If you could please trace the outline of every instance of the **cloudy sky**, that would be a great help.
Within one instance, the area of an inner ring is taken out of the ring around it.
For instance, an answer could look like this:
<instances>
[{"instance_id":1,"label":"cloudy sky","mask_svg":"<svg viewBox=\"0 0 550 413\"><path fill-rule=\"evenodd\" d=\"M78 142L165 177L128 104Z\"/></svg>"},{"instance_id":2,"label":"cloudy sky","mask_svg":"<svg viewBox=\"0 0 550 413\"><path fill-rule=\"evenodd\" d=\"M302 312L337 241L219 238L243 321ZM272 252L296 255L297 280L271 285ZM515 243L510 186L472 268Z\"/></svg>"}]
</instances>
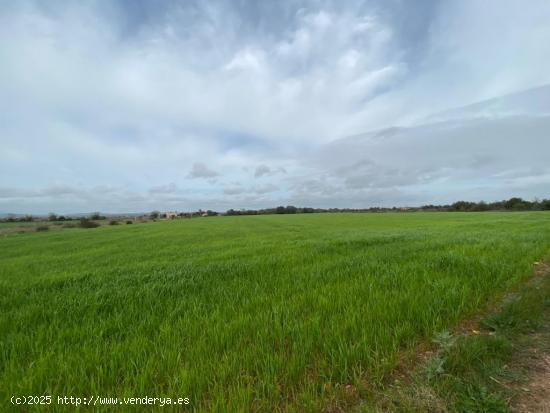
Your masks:
<instances>
[{"instance_id":1,"label":"cloudy sky","mask_svg":"<svg viewBox=\"0 0 550 413\"><path fill-rule=\"evenodd\" d=\"M282 204L322 207L415 205L466 200L494 200L513 196L550 198L550 86L550 25L550 3L546 0L429 1L382 0L362 1L221 1L27 1L0 2L0 212L32 213L116 212L270 207Z\"/></svg>"}]
</instances>

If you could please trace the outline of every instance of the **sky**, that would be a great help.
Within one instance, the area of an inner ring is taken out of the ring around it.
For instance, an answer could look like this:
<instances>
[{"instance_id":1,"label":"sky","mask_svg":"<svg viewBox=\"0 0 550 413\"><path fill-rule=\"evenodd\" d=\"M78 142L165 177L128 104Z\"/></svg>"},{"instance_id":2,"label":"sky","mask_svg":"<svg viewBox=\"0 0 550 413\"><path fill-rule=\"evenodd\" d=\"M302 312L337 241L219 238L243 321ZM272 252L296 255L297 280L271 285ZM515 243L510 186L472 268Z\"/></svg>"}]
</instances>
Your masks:
<instances>
[{"instance_id":1,"label":"sky","mask_svg":"<svg viewBox=\"0 0 550 413\"><path fill-rule=\"evenodd\" d=\"M550 86L550 1L458 0L246 1L147 1L141 0L67 1L22 1L0 1L0 213L137 212L175 210L260 208L287 205L324 207L411 206L460 200L489 201L519 196L529 199L550 197Z\"/></svg>"}]
</instances>

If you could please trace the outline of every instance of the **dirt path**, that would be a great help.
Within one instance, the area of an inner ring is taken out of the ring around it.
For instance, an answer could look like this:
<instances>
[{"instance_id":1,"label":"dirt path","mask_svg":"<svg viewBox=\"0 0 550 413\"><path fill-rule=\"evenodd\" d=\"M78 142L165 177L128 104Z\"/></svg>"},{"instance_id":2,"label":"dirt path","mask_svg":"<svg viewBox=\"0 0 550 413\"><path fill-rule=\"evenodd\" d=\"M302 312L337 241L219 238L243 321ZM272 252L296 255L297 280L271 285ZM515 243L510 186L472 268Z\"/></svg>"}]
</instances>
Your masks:
<instances>
[{"instance_id":1,"label":"dirt path","mask_svg":"<svg viewBox=\"0 0 550 413\"><path fill-rule=\"evenodd\" d=\"M533 345L526 349L520 351L515 362L526 374L527 380L521 383L518 383L513 386L516 392L516 396L511 401L511 407L513 412L530 413L550 413L550 316L547 315L545 322L540 333L534 333L530 336L533 340Z\"/></svg>"},{"instance_id":2,"label":"dirt path","mask_svg":"<svg viewBox=\"0 0 550 413\"><path fill-rule=\"evenodd\" d=\"M408 358L404 357L395 370L388 384L379 388L373 387L369 389L369 401L361 404L357 409L335 408L326 411L420 412L479 411L508 411L526 413L550 413L550 262L534 262L533 277L507 294L487 310L465 321L451 331L439 334L435 345L423 342Z\"/></svg>"}]
</instances>

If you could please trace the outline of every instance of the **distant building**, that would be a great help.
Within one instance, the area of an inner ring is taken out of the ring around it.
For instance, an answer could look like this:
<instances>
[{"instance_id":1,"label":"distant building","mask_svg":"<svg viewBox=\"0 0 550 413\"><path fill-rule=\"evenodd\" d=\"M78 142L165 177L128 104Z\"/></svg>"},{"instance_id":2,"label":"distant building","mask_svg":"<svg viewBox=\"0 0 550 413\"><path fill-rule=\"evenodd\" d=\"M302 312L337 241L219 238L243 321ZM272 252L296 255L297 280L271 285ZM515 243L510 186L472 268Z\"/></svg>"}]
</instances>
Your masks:
<instances>
[{"instance_id":1,"label":"distant building","mask_svg":"<svg viewBox=\"0 0 550 413\"><path fill-rule=\"evenodd\" d=\"M170 211L172 212L166 212L166 219L174 219L178 218L178 213L174 211Z\"/></svg>"}]
</instances>

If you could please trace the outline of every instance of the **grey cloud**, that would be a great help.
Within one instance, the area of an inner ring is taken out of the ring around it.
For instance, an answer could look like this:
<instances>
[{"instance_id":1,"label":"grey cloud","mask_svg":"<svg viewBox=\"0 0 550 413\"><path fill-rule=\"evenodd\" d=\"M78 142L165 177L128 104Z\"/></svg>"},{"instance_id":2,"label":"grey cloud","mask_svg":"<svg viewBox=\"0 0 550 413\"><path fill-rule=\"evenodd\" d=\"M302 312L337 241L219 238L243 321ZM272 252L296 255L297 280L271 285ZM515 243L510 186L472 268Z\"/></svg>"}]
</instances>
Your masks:
<instances>
[{"instance_id":1,"label":"grey cloud","mask_svg":"<svg viewBox=\"0 0 550 413\"><path fill-rule=\"evenodd\" d=\"M300 197L305 198L308 196L315 197L322 196L327 197L336 195L343 190L335 185L330 183L325 177L321 176L322 177L302 177L294 179L291 188L295 197Z\"/></svg>"},{"instance_id":2,"label":"grey cloud","mask_svg":"<svg viewBox=\"0 0 550 413\"><path fill-rule=\"evenodd\" d=\"M295 192L288 198L288 203L296 205L318 207L362 208L366 206L379 206L390 207L398 205L404 206L411 205L418 205L425 201L422 200L427 198L427 194L423 192L410 193L397 188L386 188L384 189L360 189L351 191L347 190L340 190L336 192L337 196L326 191L318 192Z\"/></svg>"},{"instance_id":3,"label":"grey cloud","mask_svg":"<svg viewBox=\"0 0 550 413\"><path fill-rule=\"evenodd\" d=\"M80 189L76 188L66 185L53 185L41 191L40 190L40 195L47 196L57 196L72 195L80 193Z\"/></svg>"},{"instance_id":4,"label":"grey cloud","mask_svg":"<svg viewBox=\"0 0 550 413\"><path fill-rule=\"evenodd\" d=\"M262 165L257 166L254 173L254 177L257 178L268 175L285 174L287 173L287 171L284 167L280 166L276 167L270 167L266 165L262 164Z\"/></svg>"},{"instance_id":5,"label":"grey cloud","mask_svg":"<svg viewBox=\"0 0 550 413\"><path fill-rule=\"evenodd\" d=\"M189 173L188 177L193 179L198 178L213 178L219 176L219 173L209 168L206 164L202 163L198 162L200 163L194 163Z\"/></svg>"},{"instance_id":6,"label":"grey cloud","mask_svg":"<svg viewBox=\"0 0 550 413\"><path fill-rule=\"evenodd\" d=\"M50 211L65 213L86 212L97 210L104 212L137 212L170 207L178 209L188 208L192 203L189 199L174 194L162 193L141 193L121 187L107 187L103 186L83 187L72 187L68 185L58 185L34 190L23 190L11 188L0 188L0 211L12 211L14 206L24 213L44 213ZM62 200L62 205L58 204Z\"/></svg>"},{"instance_id":7,"label":"grey cloud","mask_svg":"<svg viewBox=\"0 0 550 413\"><path fill-rule=\"evenodd\" d=\"M223 193L226 195L236 195L241 194L246 191L245 190L245 189L241 187L226 187L228 188L224 188Z\"/></svg>"},{"instance_id":8,"label":"grey cloud","mask_svg":"<svg viewBox=\"0 0 550 413\"><path fill-rule=\"evenodd\" d=\"M549 174L549 168L545 168L541 166L529 166L527 167L523 167L511 170L505 170L494 174L491 176L495 178L510 179L531 177L538 177Z\"/></svg>"},{"instance_id":9,"label":"grey cloud","mask_svg":"<svg viewBox=\"0 0 550 413\"><path fill-rule=\"evenodd\" d=\"M348 166L344 166L337 168L333 171L333 175L343 179L343 184L350 188L380 188L410 185L421 183L426 183L444 176L447 172L446 168L438 167L433 167L429 164L422 167L412 169L396 164L380 164L368 159L362 159Z\"/></svg>"},{"instance_id":10,"label":"grey cloud","mask_svg":"<svg viewBox=\"0 0 550 413\"><path fill-rule=\"evenodd\" d=\"M451 109L428 116L426 120L430 122L458 120L466 118L498 118L520 116L550 116L550 95L548 85L535 88L494 98L479 102L456 109Z\"/></svg>"},{"instance_id":11,"label":"grey cloud","mask_svg":"<svg viewBox=\"0 0 550 413\"><path fill-rule=\"evenodd\" d=\"M254 186L247 189L241 186L233 186L224 188L223 193L231 196L236 195L247 194L248 198L253 194L262 195L274 192L280 189L276 185L268 183L269 184Z\"/></svg>"},{"instance_id":12,"label":"grey cloud","mask_svg":"<svg viewBox=\"0 0 550 413\"><path fill-rule=\"evenodd\" d=\"M79 188L66 185L55 184L39 189L4 188L0 188L0 198L13 198L20 199L43 198L53 198L71 196L77 195L78 196L85 194L86 192Z\"/></svg>"},{"instance_id":13,"label":"grey cloud","mask_svg":"<svg viewBox=\"0 0 550 413\"><path fill-rule=\"evenodd\" d=\"M291 177L291 199L330 204L330 200L338 204L345 200L356 205L371 205L383 195L389 197L383 200L385 205L412 203L439 203L452 202L458 199L490 200L501 199L517 194L528 198L549 196L541 190L545 185L550 189L550 171L545 154L550 152L550 142L547 138L547 131L550 127L550 117L539 113L533 116L508 115L507 102L516 100L506 96L500 103L497 99L490 102L492 108L498 107L501 112L489 117L478 114L487 112L482 104L475 105L480 111L447 121L410 127L389 128L335 141L323 147L309 159L310 173L301 177ZM529 91L521 93L524 99ZM545 89L550 95L550 86Z\"/></svg>"},{"instance_id":14,"label":"grey cloud","mask_svg":"<svg viewBox=\"0 0 550 413\"><path fill-rule=\"evenodd\" d=\"M259 165L256 169L254 173L254 177L257 178L271 173L271 169L266 165Z\"/></svg>"},{"instance_id":15,"label":"grey cloud","mask_svg":"<svg viewBox=\"0 0 550 413\"><path fill-rule=\"evenodd\" d=\"M257 194L265 194L273 192L279 190L279 187L273 184L265 184L267 185L262 185L254 187L253 192Z\"/></svg>"},{"instance_id":16,"label":"grey cloud","mask_svg":"<svg viewBox=\"0 0 550 413\"><path fill-rule=\"evenodd\" d=\"M151 187L149 190L150 193L157 194L171 194L176 192L178 188L177 187L175 183L169 183L171 184Z\"/></svg>"},{"instance_id":17,"label":"grey cloud","mask_svg":"<svg viewBox=\"0 0 550 413\"><path fill-rule=\"evenodd\" d=\"M40 191L31 190L19 189L21 188L0 187L0 198L10 199L11 198L25 198L39 196Z\"/></svg>"},{"instance_id":18,"label":"grey cloud","mask_svg":"<svg viewBox=\"0 0 550 413\"><path fill-rule=\"evenodd\" d=\"M550 152L550 142L547 137L547 132L550 127L550 116L532 116L469 117L408 128L393 129L390 134L374 132L333 142L320 151L315 162L319 169L340 180L341 184L351 189L379 189L395 187L411 191L446 191L459 200L472 188L479 186L489 186L500 191L504 198L512 179L522 179L526 186L549 182L550 171L545 154Z\"/></svg>"}]
</instances>

